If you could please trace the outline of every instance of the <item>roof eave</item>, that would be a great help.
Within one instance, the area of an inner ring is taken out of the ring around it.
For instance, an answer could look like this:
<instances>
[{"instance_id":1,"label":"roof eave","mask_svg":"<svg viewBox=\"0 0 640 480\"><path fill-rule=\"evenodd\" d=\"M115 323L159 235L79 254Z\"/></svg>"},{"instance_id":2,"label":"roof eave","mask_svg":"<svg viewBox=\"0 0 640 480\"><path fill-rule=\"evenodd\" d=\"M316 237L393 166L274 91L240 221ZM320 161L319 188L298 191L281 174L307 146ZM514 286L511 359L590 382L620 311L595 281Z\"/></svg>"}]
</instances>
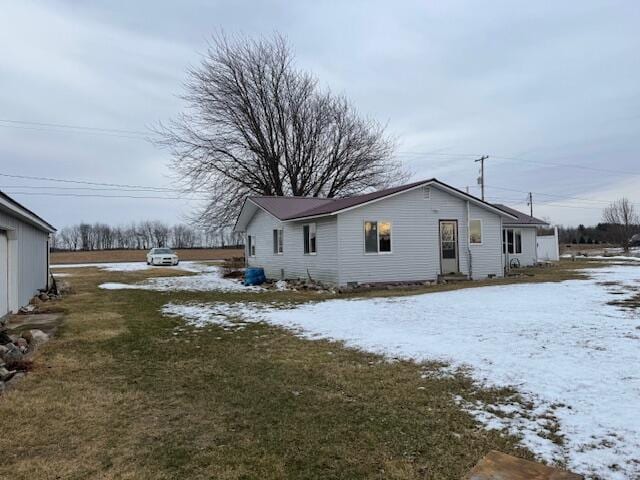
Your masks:
<instances>
[{"instance_id":1,"label":"roof eave","mask_svg":"<svg viewBox=\"0 0 640 480\"><path fill-rule=\"evenodd\" d=\"M21 220L47 233L51 234L57 231L53 226L26 208L21 205L3 192L0 196L0 206L11 214L18 217Z\"/></svg>"}]
</instances>

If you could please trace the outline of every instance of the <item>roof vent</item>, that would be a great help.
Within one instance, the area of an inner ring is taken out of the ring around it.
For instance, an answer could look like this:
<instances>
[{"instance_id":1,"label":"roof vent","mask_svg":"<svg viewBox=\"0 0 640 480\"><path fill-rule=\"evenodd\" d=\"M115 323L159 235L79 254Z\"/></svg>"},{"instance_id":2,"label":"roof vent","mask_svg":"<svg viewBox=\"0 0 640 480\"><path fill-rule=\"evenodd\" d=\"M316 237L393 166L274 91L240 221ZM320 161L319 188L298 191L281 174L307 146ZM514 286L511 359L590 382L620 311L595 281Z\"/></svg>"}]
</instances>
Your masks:
<instances>
[{"instance_id":1,"label":"roof vent","mask_svg":"<svg viewBox=\"0 0 640 480\"><path fill-rule=\"evenodd\" d=\"M429 200L430 198L430 194L431 190L429 186L424 186L423 189L424 199Z\"/></svg>"}]
</instances>

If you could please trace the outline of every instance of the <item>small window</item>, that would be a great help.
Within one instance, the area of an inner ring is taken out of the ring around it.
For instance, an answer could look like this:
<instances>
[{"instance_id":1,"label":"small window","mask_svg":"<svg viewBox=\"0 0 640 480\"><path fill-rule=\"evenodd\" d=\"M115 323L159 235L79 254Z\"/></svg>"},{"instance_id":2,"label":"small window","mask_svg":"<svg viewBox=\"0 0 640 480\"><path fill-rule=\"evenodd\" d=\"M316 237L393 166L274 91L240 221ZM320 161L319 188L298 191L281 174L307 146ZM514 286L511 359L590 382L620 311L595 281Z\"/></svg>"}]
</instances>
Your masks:
<instances>
[{"instance_id":1,"label":"small window","mask_svg":"<svg viewBox=\"0 0 640 480\"><path fill-rule=\"evenodd\" d=\"M283 252L283 230L281 229L274 229L273 232L273 253L276 254L282 254Z\"/></svg>"},{"instance_id":2,"label":"small window","mask_svg":"<svg viewBox=\"0 0 640 480\"><path fill-rule=\"evenodd\" d=\"M429 200L430 198L430 194L431 190L430 187L426 186L424 188L423 186L423 191L424 199Z\"/></svg>"},{"instance_id":3,"label":"small window","mask_svg":"<svg viewBox=\"0 0 640 480\"><path fill-rule=\"evenodd\" d=\"M391 223L382 221L364 221L364 235L365 253L369 254L378 253L391 253Z\"/></svg>"},{"instance_id":4,"label":"small window","mask_svg":"<svg viewBox=\"0 0 640 480\"><path fill-rule=\"evenodd\" d=\"M482 245L482 221L478 219L471 219L469 222L469 243L473 245Z\"/></svg>"},{"instance_id":5,"label":"small window","mask_svg":"<svg viewBox=\"0 0 640 480\"><path fill-rule=\"evenodd\" d=\"M377 222L366 221L364 225L365 252L366 253L378 253L378 245Z\"/></svg>"},{"instance_id":6,"label":"small window","mask_svg":"<svg viewBox=\"0 0 640 480\"><path fill-rule=\"evenodd\" d=\"M316 254L316 224L314 223L303 225L304 252L306 254Z\"/></svg>"},{"instance_id":7,"label":"small window","mask_svg":"<svg viewBox=\"0 0 640 480\"><path fill-rule=\"evenodd\" d=\"M253 258L256 254L255 245L255 236L248 235L247 239L247 243L248 255Z\"/></svg>"},{"instance_id":8,"label":"small window","mask_svg":"<svg viewBox=\"0 0 640 480\"><path fill-rule=\"evenodd\" d=\"M521 231L519 230L515 230L514 234L515 240L515 246L514 244L516 254L521 254L522 252L522 242Z\"/></svg>"}]
</instances>

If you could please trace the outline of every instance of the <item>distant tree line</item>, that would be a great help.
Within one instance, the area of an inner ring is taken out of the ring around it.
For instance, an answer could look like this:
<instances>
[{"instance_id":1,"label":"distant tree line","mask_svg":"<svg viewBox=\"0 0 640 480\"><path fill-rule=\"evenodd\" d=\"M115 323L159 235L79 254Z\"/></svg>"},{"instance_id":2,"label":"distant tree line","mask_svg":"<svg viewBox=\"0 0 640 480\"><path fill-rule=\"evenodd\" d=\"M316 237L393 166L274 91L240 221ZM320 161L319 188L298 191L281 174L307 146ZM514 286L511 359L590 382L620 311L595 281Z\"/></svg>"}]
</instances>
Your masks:
<instances>
[{"instance_id":1,"label":"distant tree line","mask_svg":"<svg viewBox=\"0 0 640 480\"><path fill-rule=\"evenodd\" d=\"M170 225L161 221L142 221L124 225L114 226L103 223L82 223L63 227L52 237L52 248L56 250L84 250L135 249L144 250L156 247L187 248L207 248L236 246L243 243L242 235L234 232L229 228L205 230L184 224Z\"/></svg>"},{"instance_id":2,"label":"distant tree line","mask_svg":"<svg viewBox=\"0 0 640 480\"><path fill-rule=\"evenodd\" d=\"M603 211L602 217L603 221L595 226L589 227L581 224L576 228L559 226L559 243L584 244L599 244L603 243L621 246L626 252L633 243L634 236L640 234L640 216L636 208L635 204L628 199L624 197L610 203Z\"/></svg>"}]
</instances>

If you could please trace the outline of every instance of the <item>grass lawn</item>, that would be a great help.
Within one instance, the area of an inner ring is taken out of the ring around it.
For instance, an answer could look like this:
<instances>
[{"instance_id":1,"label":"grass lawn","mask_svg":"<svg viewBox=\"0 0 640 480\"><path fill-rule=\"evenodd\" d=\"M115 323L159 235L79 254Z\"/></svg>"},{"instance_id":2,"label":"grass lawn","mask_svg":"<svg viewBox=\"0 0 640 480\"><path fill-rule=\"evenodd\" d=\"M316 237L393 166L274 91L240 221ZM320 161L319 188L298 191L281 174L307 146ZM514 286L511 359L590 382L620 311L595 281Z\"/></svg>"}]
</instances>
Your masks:
<instances>
[{"instance_id":1,"label":"grass lawn","mask_svg":"<svg viewBox=\"0 0 640 480\"><path fill-rule=\"evenodd\" d=\"M131 282L151 277L186 273L159 269L137 272L107 272L91 268L73 270L69 280L75 292L47 307L64 310L67 317L57 336L41 350L33 371L0 399L0 424L4 426L0 441L0 478L25 479L159 479L320 478L459 479L491 448L531 459L533 454L518 447L516 438L483 429L452 400L455 394L489 403L516 395L514 391L482 389L461 373L449 378L433 374L441 365L386 360L330 342L303 340L284 330L258 323L233 331L214 326L197 329L183 326L181 319L162 317L157 310L168 302L205 301L306 301L319 298L317 293L289 292L245 293L200 293L97 289L101 282ZM580 276L578 268L595 263L576 261L534 271L536 275L494 281L490 283L560 280ZM429 288L434 291L462 287L455 284ZM386 296L416 292L383 291Z\"/></svg>"}]
</instances>

